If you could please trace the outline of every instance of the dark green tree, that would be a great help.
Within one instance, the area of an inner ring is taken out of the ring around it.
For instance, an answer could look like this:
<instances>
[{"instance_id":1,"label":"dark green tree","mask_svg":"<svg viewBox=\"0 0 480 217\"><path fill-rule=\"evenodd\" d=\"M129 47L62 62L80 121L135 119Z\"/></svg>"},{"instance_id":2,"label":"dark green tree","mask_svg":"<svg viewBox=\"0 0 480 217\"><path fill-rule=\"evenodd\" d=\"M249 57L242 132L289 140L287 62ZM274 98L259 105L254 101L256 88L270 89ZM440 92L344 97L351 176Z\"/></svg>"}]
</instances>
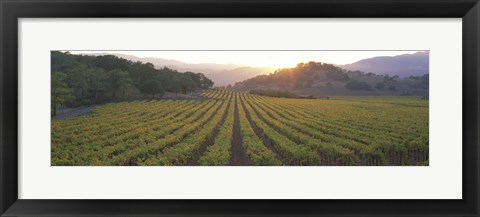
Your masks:
<instances>
[{"instance_id":1,"label":"dark green tree","mask_svg":"<svg viewBox=\"0 0 480 217\"><path fill-rule=\"evenodd\" d=\"M204 89L208 89L212 87L214 83L204 75L201 73L185 72L184 75L187 75L192 78L198 88Z\"/></svg>"},{"instance_id":2,"label":"dark green tree","mask_svg":"<svg viewBox=\"0 0 480 217\"><path fill-rule=\"evenodd\" d=\"M385 83L381 82L379 82L375 85L375 89L382 90L385 88Z\"/></svg>"},{"instance_id":3,"label":"dark green tree","mask_svg":"<svg viewBox=\"0 0 480 217\"><path fill-rule=\"evenodd\" d=\"M53 74L52 72L51 83L51 102L52 114L53 116L57 115L57 111L58 107L63 105L69 100L74 97L71 94L71 90L68 86L66 82L67 75L65 73L61 72L54 72Z\"/></svg>"},{"instance_id":4,"label":"dark green tree","mask_svg":"<svg viewBox=\"0 0 480 217\"><path fill-rule=\"evenodd\" d=\"M195 91L195 90L197 87L195 83L191 77L187 75L181 75L180 78L180 84L183 95L184 94L191 93L189 92Z\"/></svg>"},{"instance_id":5,"label":"dark green tree","mask_svg":"<svg viewBox=\"0 0 480 217\"><path fill-rule=\"evenodd\" d=\"M123 98L125 97L125 93L126 89L130 86L131 82L128 72L120 70L121 69L116 69L109 71L107 74L107 82L108 88L111 93L111 98L115 100L117 92L122 91L123 96L121 97Z\"/></svg>"},{"instance_id":6,"label":"dark green tree","mask_svg":"<svg viewBox=\"0 0 480 217\"><path fill-rule=\"evenodd\" d=\"M160 98L164 95L164 91L162 87L161 82L156 80L149 80L142 85L140 89L141 93L147 95L151 95L153 100L154 97L155 99L155 95L160 96Z\"/></svg>"},{"instance_id":7,"label":"dark green tree","mask_svg":"<svg viewBox=\"0 0 480 217\"><path fill-rule=\"evenodd\" d=\"M178 76L174 74L164 73L161 79L162 83L162 87L163 87L165 91L173 92L177 95L181 90L180 80Z\"/></svg>"}]
</instances>

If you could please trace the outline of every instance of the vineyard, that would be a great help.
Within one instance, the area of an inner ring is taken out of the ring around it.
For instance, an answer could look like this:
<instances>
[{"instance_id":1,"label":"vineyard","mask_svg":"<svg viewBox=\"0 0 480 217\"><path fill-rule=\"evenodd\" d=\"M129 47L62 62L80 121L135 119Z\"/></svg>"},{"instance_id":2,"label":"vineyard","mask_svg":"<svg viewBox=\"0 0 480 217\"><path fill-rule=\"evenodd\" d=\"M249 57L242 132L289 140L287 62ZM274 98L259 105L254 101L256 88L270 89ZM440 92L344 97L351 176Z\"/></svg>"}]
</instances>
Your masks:
<instances>
[{"instance_id":1,"label":"vineyard","mask_svg":"<svg viewBox=\"0 0 480 217\"><path fill-rule=\"evenodd\" d=\"M152 100L112 103L95 108L92 114L63 120L52 120L51 131L51 166L166 166L173 165L180 166L241 165L254 166L258 165L287 166L336 166L365 165L369 166L392 165L428 165L429 153L429 125L428 100L422 100L418 97L366 98L351 99L347 98L327 99L296 99L276 98L222 90L209 90L201 93L202 98L190 100Z\"/></svg>"}]
</instances>

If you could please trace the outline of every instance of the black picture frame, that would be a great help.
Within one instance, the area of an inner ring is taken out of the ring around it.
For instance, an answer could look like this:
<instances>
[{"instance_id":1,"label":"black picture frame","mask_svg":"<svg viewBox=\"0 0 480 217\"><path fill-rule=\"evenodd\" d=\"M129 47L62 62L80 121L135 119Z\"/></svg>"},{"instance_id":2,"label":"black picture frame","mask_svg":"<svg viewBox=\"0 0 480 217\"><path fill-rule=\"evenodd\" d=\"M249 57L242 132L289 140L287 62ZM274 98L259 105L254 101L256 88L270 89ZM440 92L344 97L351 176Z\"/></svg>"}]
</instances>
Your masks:
<instances>
[{"instance_id":1,"label":"black picture frame","mask_svg":"<svg viewBox=\"0 0 480 217\"><path fill-rule=\"evenodd\" d=\"M0 213L4 216L236 216L431 216L479 216L479 157L478 138L479 98L480 5L477 0L256 0L141 0L98 1L86 0L0 0L1 29L0 62L1 68L0 111ZM367 17L376 18L399 17L435 18L454 17L463 18L463 67L462 77L463 85L463 200L457 200L28 200L18 199L18 153L17 149L18 141L18 18L52 18L85 17L97 18L138 17L213 17L217 18L236 17L253 17L262 18L295 17L309 18L316 17Z\"/></svg>"}]
</instances>

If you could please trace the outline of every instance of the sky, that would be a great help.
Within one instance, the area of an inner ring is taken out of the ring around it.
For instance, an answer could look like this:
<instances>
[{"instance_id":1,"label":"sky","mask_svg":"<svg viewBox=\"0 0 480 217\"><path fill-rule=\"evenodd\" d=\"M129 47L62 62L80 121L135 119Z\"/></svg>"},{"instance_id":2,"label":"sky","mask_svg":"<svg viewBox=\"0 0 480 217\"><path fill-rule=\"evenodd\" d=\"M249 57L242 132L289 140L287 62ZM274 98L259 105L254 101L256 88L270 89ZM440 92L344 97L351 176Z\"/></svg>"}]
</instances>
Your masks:
<instances>
[{"instance_id":1,"label":"sky","mask_svg":"<svg viewBox=\"0 0 480 217\"><path fill-rule=\"evenodd\" d=\"M157 58L178 60L187 63L205 63L228 64L234 64L245 65L255 67L264 67L281 68L294 67L299 63L312 61L319 62L323 62L341 65L346 64L353 63L360 60L380 56L391 56L414 53L419 51L305 51L300 51L69 51L73 54L114 53L131 55L139 57L152 57Z\"/></svg>"}]
</instances>

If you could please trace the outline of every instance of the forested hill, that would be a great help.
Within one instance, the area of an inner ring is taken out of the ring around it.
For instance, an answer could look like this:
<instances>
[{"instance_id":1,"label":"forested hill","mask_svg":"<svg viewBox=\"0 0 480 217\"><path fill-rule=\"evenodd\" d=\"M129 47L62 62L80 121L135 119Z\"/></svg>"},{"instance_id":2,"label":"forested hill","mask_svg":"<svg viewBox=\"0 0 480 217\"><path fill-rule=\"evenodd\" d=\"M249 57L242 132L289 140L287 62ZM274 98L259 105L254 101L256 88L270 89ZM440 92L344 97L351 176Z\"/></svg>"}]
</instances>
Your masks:
<instances>
[{"instance_id":1,"label":"forested hill","mask_svg":"<svg viewBox=\"0 0 480 217\"><path fill-rule=\"evenodd\" d=\"M74 55L65 52L51 51L51 99L53 114L58 107L75 107L100 103L130 99L135 99L145 97L161 97L166 91L186 94L201 89L207 89L213 86L213 82L201 73L186 72L182 73L169 68L155 69L152 63L134 62L111 55L96 56Z\"/></svg>"},{"instance_id":2,"label":"forested hill","mask_svg":"<svg viewBox=\"0 0 480 217\"><path fill-rule=\"evenodd\" d=\"M397 76L381 75L359 71L349 71L331 64L316 62L311 62L307 63L301 63L293 68L280 69L268 75L262 75L237 83L230 89L240 91L260 90L264 89L290 91L296 94L307 96L311 95L317 97L348 95L366 96L371 95L409 95L428 96L429 80L429 75L427 74L420 76L412 76L404 78Z\"/></svg>"}]
</instances>

